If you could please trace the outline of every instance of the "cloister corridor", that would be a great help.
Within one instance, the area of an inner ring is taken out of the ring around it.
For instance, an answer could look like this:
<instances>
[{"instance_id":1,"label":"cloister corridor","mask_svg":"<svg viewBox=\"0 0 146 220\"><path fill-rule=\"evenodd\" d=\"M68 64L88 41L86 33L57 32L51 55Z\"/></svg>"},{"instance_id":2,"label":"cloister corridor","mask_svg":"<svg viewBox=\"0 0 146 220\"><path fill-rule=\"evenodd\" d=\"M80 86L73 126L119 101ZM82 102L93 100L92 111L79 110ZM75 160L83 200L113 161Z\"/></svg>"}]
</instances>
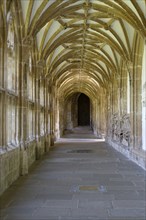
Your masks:
<instances>
[{"instance_id":1,"label":"cloister corridor","mask_svg":"<svg viewBox=\"0 0 146 220\"><path fill-rule=\"evenodd\" d=\"M146 71L146 0L0 0L0 220L85 220L146 220L146 215Z\"/></svg>"},{"instance_id":2,"label":"cloister corridor","mask_svg":"<svg viewBox=\"0 0 146 220\"><path fill-rule=\"evenodd\" d=\"M19 178L4 194L1 199L1 220L44 220L42 219L51 220L124 220L145 220L145 171L137 165L129 160L118 152L105 143L103 139L98 139L93 133L90 128L91 127L78 127L71 133L58 140L48 154L46 155L32 167L28 175Z\"/></svg>"}]
</instances>

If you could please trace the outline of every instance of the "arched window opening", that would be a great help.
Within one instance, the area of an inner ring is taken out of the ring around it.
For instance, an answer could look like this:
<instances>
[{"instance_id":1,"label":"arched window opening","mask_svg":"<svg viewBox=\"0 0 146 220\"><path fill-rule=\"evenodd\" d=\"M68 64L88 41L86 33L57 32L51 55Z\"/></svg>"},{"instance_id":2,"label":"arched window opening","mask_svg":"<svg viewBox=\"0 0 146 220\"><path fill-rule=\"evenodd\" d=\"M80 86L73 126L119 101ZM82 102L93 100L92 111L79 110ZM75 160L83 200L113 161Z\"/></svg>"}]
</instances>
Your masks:
<instances>
[{"instance_id":1,"label":"arched window opening","mask_svg":"<svg viewBox=\"0 0 146 220\"><path fill-rule=\"evenodd\" d=\"M89 126L90 124L90 99L84 94L82 92L78 99L78 125L81 126Z\"/></svg>"},{"instance_id":2,"label":"arched window opening","mask_svg":"<svg viewBox=\"0 0 146 220\"><path fill-rule=\"evenodd\" d=\"M18 83L17 70L17 44L16 34L15 32L14 17L10 11L7 16L8 25L7 40L7 49L6 47L7 59L6 64L7 66L6 87L8 90L8 94L6 98L7 104L6 118L7 138L7 144L10 146L16 146L18 143L18 102L17 91L18 93L17 87Z\"/></svg>"},{"instance_id":3,"label":"arched window opening","mask_svg":"<svg viewBox=\"0 0 146 220\"><path fill-rule=\"evenodd\" d=\"M15 92L16 92L17 86L17 79L16 56L15 36L14 23L13 17L10 13L9 15L8 26L7 44L7 88L12 91Z\"/></svg>"}]
</instances>

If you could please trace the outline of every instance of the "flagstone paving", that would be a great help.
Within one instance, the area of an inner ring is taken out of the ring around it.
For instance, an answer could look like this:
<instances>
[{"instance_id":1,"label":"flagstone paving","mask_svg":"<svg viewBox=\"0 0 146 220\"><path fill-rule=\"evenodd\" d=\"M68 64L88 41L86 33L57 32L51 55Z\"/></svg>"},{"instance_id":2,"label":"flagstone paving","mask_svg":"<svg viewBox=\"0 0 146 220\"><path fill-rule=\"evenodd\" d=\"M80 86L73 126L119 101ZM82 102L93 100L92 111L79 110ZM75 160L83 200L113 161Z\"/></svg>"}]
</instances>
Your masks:
<instances>
[{"instance_id":1,"label":"flagstone paving","mask_svg":"<svg viewBox=\"0 0 146 220\"><path fill-rule=\"evenodd\" d=\"M76 128L73 133L67 134L62 138L56 142L54 147L50 151L41 161L37 161L30 171L28 175L21 177L4 193L0 199L0 203L1 207L0 212L0 219L3 220L146 220L146 192L145 188L146 178L146 173L144 170L116 151L102 140L95 137L90 129L86 127L87 128Z\"/></svg>"}]
</instances>

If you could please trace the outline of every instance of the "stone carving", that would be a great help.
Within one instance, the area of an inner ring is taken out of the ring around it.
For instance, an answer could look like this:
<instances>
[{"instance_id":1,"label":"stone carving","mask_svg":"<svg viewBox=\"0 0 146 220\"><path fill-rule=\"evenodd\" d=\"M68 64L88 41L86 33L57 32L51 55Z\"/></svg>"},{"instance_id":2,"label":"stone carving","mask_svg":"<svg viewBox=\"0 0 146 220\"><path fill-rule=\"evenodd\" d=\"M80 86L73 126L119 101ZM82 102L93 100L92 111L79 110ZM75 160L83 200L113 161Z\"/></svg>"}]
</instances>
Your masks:
<instances>
[{"instance_id":1,"label":"stone carving","mask_svg":"<svg viewBox=\"0 0 146 220\"><path fill-rule=\"evenodd\" d=\"M112 139L114 140L118 140L118 136L120 135L118 135L119 125L119 118L118 113L114 113L112 117Z\"/></svg>"},{"instance_id":2,"label":"stone carving","mask_svg":"<svg viewBox=\"0 0 146 220\"><path fill-rule=\"evenodd\" d=\"M131 134L130 130L130 126L131 128L130 123L130 116L126 114L121 117L120 126L121 129L119 130L121 131L120 136L120 142L124 145L129 146L130 144L130 132Z\"/></svg>"},{"instance_id":3,"label":"stone carving","mask_svg":"<svg viewBox=\"0 0 146 220\"><path fill-rule=\"evenodd\" d=\"M127 114L125 114L120 117L118 114L119 113L114 113L112 116L110 128L111 130L111 138L115 141L119 142L126 146L129 146L130 144L130 135L131 131L130 133L131 128L130 123L130 116Z\"/></svg>"}]
</instances>

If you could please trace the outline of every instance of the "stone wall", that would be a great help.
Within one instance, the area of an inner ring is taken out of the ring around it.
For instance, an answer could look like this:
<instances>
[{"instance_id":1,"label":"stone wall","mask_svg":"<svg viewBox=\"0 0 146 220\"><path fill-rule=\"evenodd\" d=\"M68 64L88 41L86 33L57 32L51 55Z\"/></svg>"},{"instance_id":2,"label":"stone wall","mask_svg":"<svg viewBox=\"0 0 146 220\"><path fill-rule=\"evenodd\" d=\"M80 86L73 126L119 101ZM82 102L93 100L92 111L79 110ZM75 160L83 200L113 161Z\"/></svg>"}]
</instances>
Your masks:
<instances>
[{"instance_id":1,"label":"stone wall","mask_svg":"<svg viewBox=\"0 0 146 220\"><path fill-rule=\"evenodd\" d=\"M125 146L116 142L116 141L111 140L110 138L106 138L107 143L113 147L114 149L118 151L131 160L137 164L144 169L146 169L146 152L142 150L140 150L138 151L131 148L128 148Z\"/></svg>"},{"instance_id":2,"label":"stone wall","mask_svg":"<svg viewBox=\"0 0 146 220\"><path fill-rule=\"evenodd\" d=\"M40 141L33 141L26 144L25 148L21 146L21 148L19 147L7 148L7 150L3 151L1 151L0 160L0 195L16 180L22 175L27 175L31 166L36 160L41 159L44 154L49 151L50 143L50 138L51 137L47 136L46 137L42 137L41 136Z\"/></svg>"},{"instance_id":3,"label":"stone wall","mask_svg":"<svg viewBox=\"0 0 146 220\"><path fill-rule=\"evenodd\" d=\"M15 148L13 149L7 149L7 151L2 152L1 156L0 157L0 194L1 194L17 179L20 175L20 148Z\"/></svg>"}]
</instances>

